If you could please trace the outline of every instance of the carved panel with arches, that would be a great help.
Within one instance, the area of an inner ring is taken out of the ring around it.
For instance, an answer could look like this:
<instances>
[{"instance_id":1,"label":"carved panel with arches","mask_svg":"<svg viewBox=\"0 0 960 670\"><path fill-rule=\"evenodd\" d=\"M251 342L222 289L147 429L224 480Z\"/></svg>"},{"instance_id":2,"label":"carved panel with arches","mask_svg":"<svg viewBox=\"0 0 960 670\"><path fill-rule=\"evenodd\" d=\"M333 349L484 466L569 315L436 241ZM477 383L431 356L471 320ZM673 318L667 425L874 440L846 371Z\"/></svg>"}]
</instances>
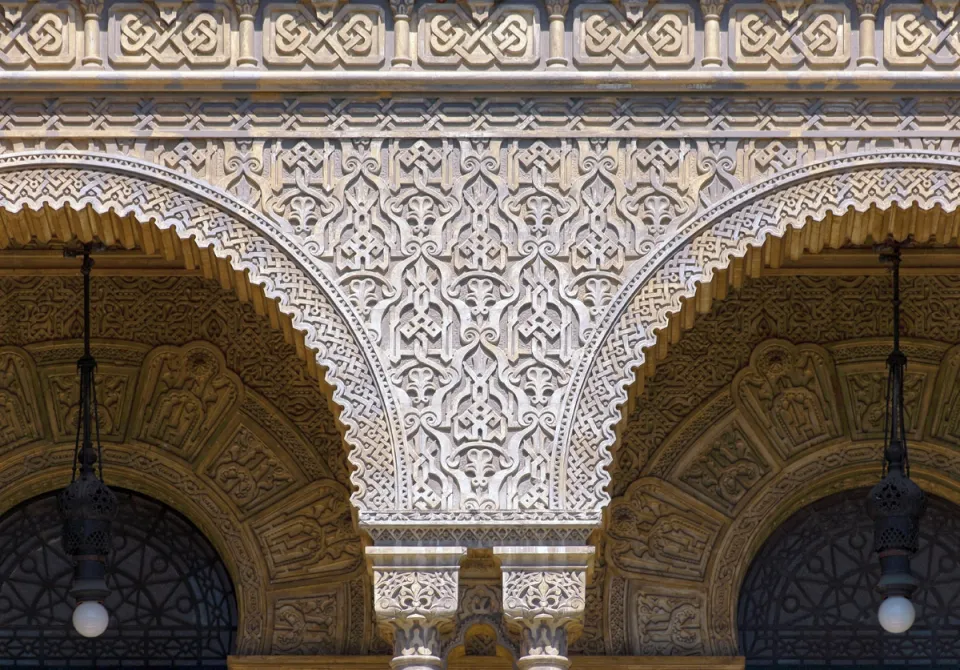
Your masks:
<instances>
[{"instance_id":1,"label":"carved panel with arches","mask_svg":"<svg viewBox=\"0 0 960 670\"><path fill-rule=\"evenodd\" d=\"M671 347L629 407L611 469L613 501L605 513L599 579L590 588L587 608L606 623L588 628L576 648L585 653L657 655L737 655L735 611L740 584L755 552L784 519L807 503L832 492L875 483L880 471L886 357L890 350L890 279L871 251L862 248L834 258L847 269L826 273L815 261L747 281L697 319ZM951 501L960 501L960 442L952 428L960 366L960 275L956 251L919 248L907 263L903 280L904 350L908 357L906 403L913 472L922 487ZM940 258L941 268L922 269L923 259ZM749 381L761 390L737 401ZM767 403L761 413L750 398Z\"/></svg>"},{"instance_id":2,"label":"carved panel with arches","mask_svg":"<svg viewBox=\"0 0 960 670\"><path fill-rule=\"evenodd\" d=\"M174 276L112 276L117 262L108 249L98 256L103 272L92 277L92 351L98 362L98 391L107 484L145 493L177 509L197 525L221 554L236 586L240 617L236 653L313 654L363 653L378 648L372 624L370 585L362 562L363 543L350 502L347 456L332 404L310 366L266 315L199 271L172 271ZM75 275L0 276L0 311L9 316L0 323L0 393L4 399L0 435L12 437L0 450L0 485L4 492L4 510L35 495L62 487L69 478L79 393L75 362L82 352L81 281ZM43 246L34 246L34 258L44 257Z\"/></svg>"}]
</instances>

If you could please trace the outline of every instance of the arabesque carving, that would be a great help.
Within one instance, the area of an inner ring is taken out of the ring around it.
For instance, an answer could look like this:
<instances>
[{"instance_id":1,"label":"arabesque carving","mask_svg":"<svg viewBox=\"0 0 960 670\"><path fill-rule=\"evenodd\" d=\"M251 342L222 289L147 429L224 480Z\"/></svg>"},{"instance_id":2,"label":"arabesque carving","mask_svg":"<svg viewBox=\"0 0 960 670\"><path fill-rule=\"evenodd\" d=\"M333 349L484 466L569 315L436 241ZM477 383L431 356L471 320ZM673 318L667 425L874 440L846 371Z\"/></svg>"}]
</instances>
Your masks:
<instances>
[{"instance_id":1,"label":"arabesque carving","mask_svg":"<svg viewBox=\"0 0 960 670\"><path fill-rule=\"evenodd\" d=\"M104 277L93 277L92 350L98 361L98 396L108 484L142 491L182 510L214 542L236 585L240 612L238 653L316 654L321 647L332 653L360 653L372 645L371 612L360 565L361 541L350 509L342 441L317 380L281 333L216 282L197 277ZM5 277L0 277L0 310L9 315L0 325L0 434L4 439L4 458L0 463L0 484L5 492L5 509L31 496L62 486L70 467L76 428L76 361L83 351L74 328L80 316L81 284L76 276ZM190 392L178 405L190 421L172 424L205 429L144 432L152 417L170 416L168 398ZM318 496L325 513L310 506L303 518L288 514L293 487ZM300 603L322 598L333 593L335 626L320 633L319 610ZM242 402L221 403L215 382L218 378ZM170 435L204 435L187 450ZM307 413L317 416L292 428L284 407L294 416ZM289 455L297 444L310 458L300 461ZM291 574L297 579L295 596L284 590ZM203 364L189 369L188 359L199 354ZM265 547L258 541L265 536L277 539ZM276 600L274 616L268 616L268 603Z\"/></svg>"},{"instance_id":2,"label":"arabesque carving","mask_svg":"<svg viewBox=\"0 0 960 670\"><path fill-rule=\"evenodd\" d=\"M607 513L603 540L608 560L600 606L607 622L597 646L607 653L693 655L736 654L735 612L739 586L754 552L785 517L814 498L875 481L882 445L882 432L874 424L886 391L885 362L891 348L888 275L817 275L816 271L797 270L798 275L755 278L700 317L672 347L632 406L620 449L634 453L631 458L614 457L614 464L629 463L631 468L613 470L615 496ZM960 437L944 427L951 416L959 357L955 343L960 334L960 283L954 275L916 275L903 278L904 344L912 377L907 386L912 471L927 490L960 500L960 461L950 454L960 445ZM760 386L786 377L810 381L816 376L825 381L817 396L832 409L836 431L821 420L809 446L797 451L792 431L770 431L772 412L761 414L747 403L729 403L729 393L750 378ZM670 499L675 508L682 500L701 519L693 529L716 528L709 540L685 545L699 570L677 569L677 555L648 551L640 562L634 547L647 547L655 533L649 524L637 524L643 502L677 486ZM730 485L731 499L719 492L719 464L736 463ZM928 295L937 295L939 308L929 311ZM613 622L629 616L625 632Z\"/></svg>"},{"instance_id":3,"label":"arabesque carving","mask_svg":"<svg viewBox=\"0 0 960 670\"><path fill-rule=\"evenodd\" d=\"M733 397L743 413L750 414L754 423L763 427L765 435L781 450L781 456L786 458L818 444L835 438L844 432L841 418L835 403L837 383L827 353L815 348L798 348L787 342L770 341L753 352L750 367L744 370L733 383Z\"/></svg>"}]
</instances>

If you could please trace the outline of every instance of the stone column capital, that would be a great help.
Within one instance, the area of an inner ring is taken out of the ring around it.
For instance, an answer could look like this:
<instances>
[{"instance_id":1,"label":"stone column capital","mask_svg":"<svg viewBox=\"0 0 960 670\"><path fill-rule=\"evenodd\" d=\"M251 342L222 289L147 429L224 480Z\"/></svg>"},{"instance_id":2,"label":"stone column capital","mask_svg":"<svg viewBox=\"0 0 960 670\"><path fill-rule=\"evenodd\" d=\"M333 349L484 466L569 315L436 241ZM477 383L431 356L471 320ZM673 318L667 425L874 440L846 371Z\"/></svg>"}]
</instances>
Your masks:
<instances>
[{"instance_id":1,"label":"stone column capital","mask_svg":"<svg viewBox=\"0 0 960 670\"><path fill-rule=\"evenodd\" d=\"M259 0L235 0L235 5L237 10L238 16L242 18L255 16L259 7Z\"/></svg>"},{"instance_id":2,"label":"stone column capital","mask_svg":"<svg viewBox=\"0 0 960 670\"><path fill-rule=\"evenodd\" d=\"M521 658L517 660L519 670L564 670L569 667L567 649L569 641L581 629L586 600L586 588L596 549L589 546L572 547L494 547L494 556L500 560L503 577L503 606L506 623L515 630L519 629L522 637Z\"/></svg>"},{"instance_id":3,"label":"stone column capital","mask_svg":"<svg viewBox=\"0 0 960 670\"><path fill-rule=\"evenodd\" d=\"M705 19L718 19L726 4L726 0L700 0L700 4L701 10Z\"/></svg>"},{"instance_id":4,"label":"stone column capital","mask_svg":"<svg viewBox=\"0 0 960 670\"><path fill-rule=\"evenodd\" d=\"M432 670L441 668L441 635L453 627L457 613L458 599L459 564L466 551L465 547L367 547L366 554L373 576L374 612L386 638L394 640L394 658L390 666L395 670Z\"/></svg>"},{"instance_id":5,"label":"stone column capital","mask_svg":"<svg viewBox=\"0 0 960 670\"><path fill-rule=\"evenodd\" d=\"M395 17L406 18L410 18L413 12L414 4L414 0L390 0L389 5L394 16Z\"/></svg>"},{"instance_id":6,"label":"stone column capital","mask_svg":"<svg viewBox=\"0 0 960 670\"><path fill-rule=\"evenodd\" d=\"M856 0L856 7L861 17L867 16L871 17L875 17L879 11L879 10L883 0Z\"/></svg>"}]
</instances>

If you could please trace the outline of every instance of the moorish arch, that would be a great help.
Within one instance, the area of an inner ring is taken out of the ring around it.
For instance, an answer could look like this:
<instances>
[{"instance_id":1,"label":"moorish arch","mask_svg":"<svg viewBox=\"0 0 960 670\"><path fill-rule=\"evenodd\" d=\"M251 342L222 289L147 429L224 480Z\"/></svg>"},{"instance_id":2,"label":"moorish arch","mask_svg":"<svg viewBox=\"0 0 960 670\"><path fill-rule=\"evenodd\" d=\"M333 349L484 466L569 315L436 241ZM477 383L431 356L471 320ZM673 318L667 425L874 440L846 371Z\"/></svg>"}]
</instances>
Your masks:
<instances>
[{"instance_id":1,"label":"moorish arch","mask_svg":"<svg viewBox=\"0 0 960 670\"><path fill-rule=\"evenodd\" d=\"M907 633L890 637L875 622L882 596L873 586L880 579L880 567L873 559L873 524L863 504L870 489L848 489L812 502L783 522L754 557L740 590L737 620L741 651L749 670L804 664L810 668L851 663L899 666L920 662L936 667L953 667L960 660L954 614L960 593L960 564L957 560L960 517L960 507L940 497L929 494L917 552L911 567L919 583L914 599L917 605L917 620Z\"/></svg>"},{"instance_id":2,"label":"moorish arch","mask_svg":"<svg viewBox=\"0 0 960 670\"><path fill-rule=\"evenodd\" d=\"M98 392L107 484L146 495L178 511L200 530L222 558L236 591L239 620L234 654L358 654L382 648L371 623L370 582L363 565L363 541L350 500L350 467L334 407L311 368L270 319L221 283L164 259L161 254L111 248L102 252L92 280L92 351L98 362ZM55 260L59 247L48 240L23 246L11 241L0 259L0 445L0 485L4 493L1 515L23 501L61 489L69 480L79 394L75 363L82 351L81 285L73 261ZM55 216L58 212L43 208L34 214L3 214L3 230L21 229L27 216ZM121 217L104 213L106 226L132 225Z\"/></svg>"},{"instance_id":3,"label":"moorish arch","mask_svg":"<svg viewBox=\"0 0 960 670\"><path fill-rule=\"evenodd\" d=\"M125 490L114 490L120 505L112 525L113 545L106 578L112 589L105 603L115 622L104 637L86 639L65 624L70 614L69 590L73 568L61 545L62 528L56 490L29 500L0 516L3 558L0 562L0 618L5 635L0 640L0 658L13 667L121 667L134 664L173 668L190 665L224 669L236 642L238 618L235 591L228 572L217 551L200 531L174 509L148 497Z\"/></svg>"},{"instance_id":4,"label":"moorish arch","mask_svg":"<svg viewBox=\"0 0 960 670\"><path fill-rule=\"evenodd\" d=\"M727 286L759 273L772 257L839 247L850 242L861 243L868 237L859 215L872 209L885 210L894 206L913 212L886 232L904 239L906 235L949 242L959 236L951 218L960 194L960 158L957 154L907 150L842 155L781 171L740 189L694 216L672 222L644 260L635 264L595 333L595 353L582 361L567 397L560 432L561 456L553 462L565 508L571 510L600 509L606 502L607 471L623 405L628 399L627 387L656 367L649 350L660 356L697 314L709 310L715 296L725 295ZM821 222L828 218L830 223L811 239L809 234L792 236L784 249L780 239L812 222ZM917 217L919 211L934 210L933 217Z\"/></svg>"},{"instance_id":5,"label":"moorish arch","mask_svg":"<svg viewBox=\"0 0 960 670\"><path fill-rule=\"evenodd\" d=\"M315 363L322 367L341 411L338 418L346 428L345 438L352 448L354 503L360 510L392 509L400 505L406 488L401 482L405 459L395 457L402 432L390 391L382 383L386 376L353 309L283 226L222 191L187 175L133 158L85 152L42 151L6 154L0 160L0 205L10 213L39 208L82 210L89 208L100 215L109 212L173 232L179 239L193 241L183 249L196 248L196 263L225 261L230 265L214 268L221 282L245 294L262 292L273 318L302 334L301 348L315 352ZM22 237L56 237L55 226L44 225L45 217L24 217ZM97 225L95 221L84 221L80 227Z\"/></svg>"},{"instance_id":6,"label":"moorish arch","mask_svg":"<svg viewBox=\"0 0 960 670\"><path fill-rule=\"evenodd\" d=\"M960 252L948 245L960 229L957 214L894 208L845 213L808 224L803 230L827 232L859 219L863 237L840 250L804 255L799 241L764 271L745 273L677 336L639 389L634 387L610 466L612 500L598 541L600 558L587 602L587 628L577 647L581 653L648 655L738 655L740 650L736 616L743 581L751 562L764 544L790 516L827 495L873 485L880 476L887 357L891 347L890 274L878 262L871 242L887 232L938 231L935 242L921 243L907 253L903 283L903 348L907 356L906 405L913 476L927 492L955 504L960 500L960 432L956 420L960 410Z\"/></svg>"}]
</instances>

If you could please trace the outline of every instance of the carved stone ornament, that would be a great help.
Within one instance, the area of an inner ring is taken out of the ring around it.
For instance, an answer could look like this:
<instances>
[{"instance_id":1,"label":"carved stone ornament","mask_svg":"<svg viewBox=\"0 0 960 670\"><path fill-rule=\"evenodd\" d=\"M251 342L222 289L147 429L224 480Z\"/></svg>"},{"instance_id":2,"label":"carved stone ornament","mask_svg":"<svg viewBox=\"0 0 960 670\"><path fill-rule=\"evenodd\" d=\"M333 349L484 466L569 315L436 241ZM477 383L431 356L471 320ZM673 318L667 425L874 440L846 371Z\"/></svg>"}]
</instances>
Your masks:
<instances>
[{"instance_id":1,"label":"carved stone ornament","mask_svg":"<svg viewBox=\"0 0 960 670\"><path fill-rule=\"evenodd\" d=\"M630 408L621 439L614 461L612 490L617 493L606 514L603 542L606 558L604 587L593 594L606 625L588 649L644 655L728 654L738 652L735 613L741 580L755 552L783 519L812 500L835 491L875 483L886 387L885 362L890 350L889 276L864 276L854 268L846 275L803 270L792 276L760 276L701 315L659 364ZM960 282L951 275L911 275L904 280L903 348L909 360L906 400L912 471L927 491L960 501L954 482L960 467L953 451L960 442L960 433L951 429L960 356L955 343L960 337ZM771 380L807 380L784 388L807 388L817 375L824 381L838 432L820 421L809 446L795 451L791 430L773 431L774 413L758 414L749 404L732 402L730 391L750 378L760 388ZM690 519L688 526L673 522L670 533L658 532L655 517ZM860 223L873 230L889 221L886 215L863 214ZM937 296L934 310L928 296Z\"/></svg>"},{"instance_id":2,"label":"carved stone ornament","mask_svg":"<svg viewBox=\"0 0 960 670\"><path fill-rule=\"evenodd\" d=\"M459 563L466 550L461 547L367 547L366 554L373 573L374 612L386 638L393 640L394 650L393 669L438 670L443 667L442 652L442 636L452 631L457 612Z\"/></svg>"},{"instance_id":3,"label":"carved stone ornament","mask_svg":"<svg viewBox=\"0 0 960 670\"><path fill-rule=\"evenodd\" d=\"M496 547L493 554L501 561L503 573L503 612L508 625L520 632L521 646L517 666L523 670L565 670L569 667L568 646L570 639L580 632L584 615L588 573L592 566L595 552L594 547Z\"/></svg>"},{"instance_id":4,"label":"carved stone ornament","mask_svg":"<svg viewBox=\"0 0 960 670\"><path fill-rule=\"evenodd\" d=\"M98 361L97 389L101 433L105 446L107 484L138 491L178 508L209 538L231 573L238 600L237 653L363 653L372 643L369 579L361 572L361 540L349 506L348 475L340 434L315 375L269 321L216 282L199 277L112 277L95 273L91 285L97 296L91 313L92 351ZM0 276L0 311L9 316L0 326L0 400L0 436L3 440L0 483L5 493L0 515L23 500L61 487L70 467L77 417L76 360L84 350L75 327L80 322L81 284L74 276ZM282 590L295 578L296 597ZM7 214L4 222L19 227L18 216ZM200 353L202 362L191 368L187 359ZM323 623L332 608L333 627ZM48 212L55 226L67 225Z\"/></svg>"}]
</instances>

